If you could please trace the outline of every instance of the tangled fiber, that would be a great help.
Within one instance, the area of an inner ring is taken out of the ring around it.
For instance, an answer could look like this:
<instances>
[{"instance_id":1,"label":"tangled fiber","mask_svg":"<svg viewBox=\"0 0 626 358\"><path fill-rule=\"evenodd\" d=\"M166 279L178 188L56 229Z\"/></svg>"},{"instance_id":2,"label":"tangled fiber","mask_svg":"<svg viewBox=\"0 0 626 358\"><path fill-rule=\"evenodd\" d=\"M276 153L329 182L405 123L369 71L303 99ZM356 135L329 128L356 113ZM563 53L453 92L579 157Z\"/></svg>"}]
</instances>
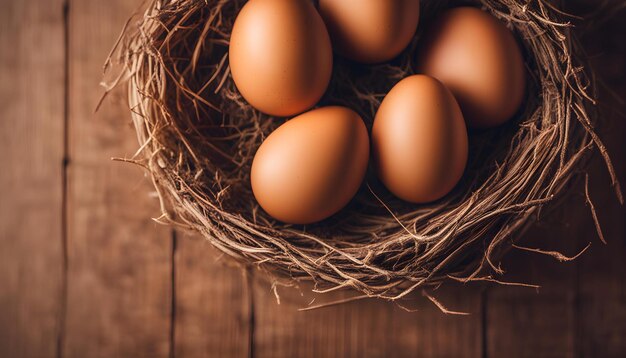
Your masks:
<instances>
[{"instance_id":1,"label":"tangled fiber","mask_svg":"<svg viewBox=\"0 0 626 358\"><path fill-rule=\"evenodd\" d=\"M235 18L244 0L153 0L144 7L145 12L130 19L105 67L118 60L124 68L109 89L121 83L128 83L129 102L140 145L136 156L126 160L146 167L160 196L162 215L158 221L187 227L197 232L218 249L244 263L258 266L279 281L312 281L317 293L351 287L363 296L396 300L416 290L431 288L447 280L469 281L478 280L498 281L498 258L539 214L541 209L564 192L581 172L588 153L596 147L604 158L619 200L623 200L607 151L594 130L599 117L591 115L595 103L591 82L584 69L580 50L564 15L547 0L483 0L472 2L506 23L523 47L529 81L525 102L514 120L496 129L470 133L470 159L463 179L454 191L441 200L428 205L410 205L391 196L370 172L354 200L338 214L316 225L296 226L276 222L259 208L251 192L249 177L251 161L261 142L286 119L268 117L249 106L237 91L229 73L228 56L229 35ZM373 66L357 65L336 57L331 84L320 105L340 104L358 111L370 129L375 112L386 92L403 77L414 73L413 58L422 30L436 14L452 4L445 1L423 0L420 29L407 50L391 63ZM592 202L586 195L597 225Z\"/></svg>"}]
</instances>

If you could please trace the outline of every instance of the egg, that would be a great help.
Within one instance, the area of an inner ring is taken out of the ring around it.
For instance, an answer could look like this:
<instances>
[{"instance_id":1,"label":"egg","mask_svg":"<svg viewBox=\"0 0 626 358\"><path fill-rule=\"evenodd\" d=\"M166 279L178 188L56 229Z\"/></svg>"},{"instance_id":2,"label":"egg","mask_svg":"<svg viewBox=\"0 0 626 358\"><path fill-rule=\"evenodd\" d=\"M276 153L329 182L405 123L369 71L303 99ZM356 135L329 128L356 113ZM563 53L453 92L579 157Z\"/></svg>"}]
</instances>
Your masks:
<instances>
[{"instance_id":1,"label":"egg","mask_svg":"<svg viewBox=\"0 0 626 358\"><path fill-rule=\"evenodd\" d=\"M366 127L358 114L346 107L330 106L309 111L286 122L269 135L259 148L253 160L251 171L251 184L253 193L258 203L269 215L285 223L306 224L322 220L334 214L344 207L357 192L363 180L368 163L369 153L369 140Z\"/></svg>"},{"instance_id":2,"label":"egg","mask_svg":"<svg viewBox=\"0 0 626 358\"><path fill-rule=\"evenodd\" d=\"M369 64L387 61L399 55L407 46L416 32L419 19L419 0L319 0L319 10L328 28L334 48L341 55L355 61Z\"/></svg>"},{"instance_id":3,"label":"egg","mask_svg":"<svg viewBox=\"0 0 626 358\"><path fill-rule=\"evenodd\" d=\"M469 126L481 128L493 127L502 124L514 116L523 101L526 83L524 64L522 53L513 35L501 22L491 15L478 9L469 7L462 7L448 10L427 29L423 43L418 52L417 67L419 72L435 77L444 83L454 94L460 105Z\"/></svg>"},{"instance_id":4,"label":"egg","mask_svg":"<svg viewBox=\"0 0 626 358\"><path fill-rule=\"evenodd\" d=\"M291 116L302 112L314 106L323 95L330 80L332 69L332 49L328 33L321 17L311 2L307 0L251 0L245 4L237 16L231 33L229 51L229 62L233 80L238 90L248 103L260 111L273 116Z\"/></svg>"},{"instance_id":5,"label":"egg","mask_svg":"<svg viewBox=\"0 0 626 358\"><path fill-rule=\"evenodd\" d=\"M385 97L376 114L372 131L372 148L373 158L378 176L384 185L396 196L406 201L417 203L427 203L441 198L453 189L462 176L467 162L468 152L468 137L463 115L453 95L440 81L426 75L414 75L405 78L395 85Z\"/></svg>"}]
</instances>

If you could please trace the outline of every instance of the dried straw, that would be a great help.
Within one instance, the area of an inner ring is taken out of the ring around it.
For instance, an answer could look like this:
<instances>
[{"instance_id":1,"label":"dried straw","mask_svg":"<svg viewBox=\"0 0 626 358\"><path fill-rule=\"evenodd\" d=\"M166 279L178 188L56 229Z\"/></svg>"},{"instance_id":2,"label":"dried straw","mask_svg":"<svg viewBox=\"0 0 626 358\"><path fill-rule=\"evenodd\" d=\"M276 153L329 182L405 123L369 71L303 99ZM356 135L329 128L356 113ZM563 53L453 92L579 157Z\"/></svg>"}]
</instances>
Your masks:
<instances>
[{"instance_id":1,"label":"dried straw","mask_svg":"<svg viewBox=\"0 0 626 358\"><path fill-rule=\"evenodd\" d=\"M594 128L596 119L588 113L595 102L588 78L577 56L579 50L563 14L544 0L483 0L476 3L512 28L524 49L530 80L526 102L515 120L497 129L470 133L470 161L463 180L450 195L431 205L409 205L391 196L370 172L353 202L334 217L316 225L290 226L275 221L261 210L251 194L249 175L252 157L264 138L285 120L264 115L251 108L238 93L229 74L227 53L232 23L243 2L239 0L152 0L139 20L126 27L112 55L125 67L107 91L126 80L129 86L129 99L140 147L131 161L148 168L161 201L162 216L156 220L200 232L214 247L246 264L255 264L278 279L290 281L314 281L316 293L351 287L365 296L396 300L412 292L438 285L445 281L495 281L493 274L503 272L495 262L521 232L538 217L540 210L568 188L591 149L596 147L604 157L620 202L623 198L608 155ZM359 111L369 127L375 112L386 92L400 79L413 73L413 60L421 29L409 48L393 63L362 67L336 58L332 83L320 105L341 104ZM421 30L442 9L450 5L444 1L423 1Z\"/></svg>"}]
</instances>

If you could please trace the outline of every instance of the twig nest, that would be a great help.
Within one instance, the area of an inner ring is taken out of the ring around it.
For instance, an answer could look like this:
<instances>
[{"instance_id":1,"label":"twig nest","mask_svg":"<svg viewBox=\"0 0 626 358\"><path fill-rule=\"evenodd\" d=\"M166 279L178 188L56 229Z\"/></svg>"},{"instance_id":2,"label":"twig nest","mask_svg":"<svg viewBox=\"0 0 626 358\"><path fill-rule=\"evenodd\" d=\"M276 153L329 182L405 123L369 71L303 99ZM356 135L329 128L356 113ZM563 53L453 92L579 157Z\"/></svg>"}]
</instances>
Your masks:
<instances>
[{"instance_id":1,"label":"twig nest","mask_svg":"<svg viewBox=\"0 0 626 358\"><path fill-rule=\"evenodd\" d=\"M319 292L349 286L365 295L395 300L417 289L432 287L445 281L491 279L494 272L501 272L494 262L531 221L541 208L565 191L590 148L599 146L613 175L609 159L594 129L597 119L588 114L592 100L589 81L579 59L580 50L561 14L547 2L518 0L481 0L474 4L510 28L520 44L528 75L524 105L512 121L489 131L469 131L469 158L463 178L451 193L432 203L417 205L400 200L385 189L372 170L365 174L365 181L350 204L333 217L312 225L290 225L275 220L258 207L249 181L253 157L263 141L285 120L271 117L252 108L235 87L229 67L229 41L235 19L245 1L227 0L152 0L137 25L126 30L117 52L126 70L119 79L128 79L130 106L140 145L137 157L150 172L162 203L162 219L195 230L221 251L243 263L257 265L278 279L314 281ZM370 130L383 96L400 80L415 73L416 52L425 28L449 5L446 1L422 1L420 27L406 50L390 62L372 66L357 65L341 57L335 57L333 77L319 106L341 105L356 110Z\"/></svg>"}]
</instances>

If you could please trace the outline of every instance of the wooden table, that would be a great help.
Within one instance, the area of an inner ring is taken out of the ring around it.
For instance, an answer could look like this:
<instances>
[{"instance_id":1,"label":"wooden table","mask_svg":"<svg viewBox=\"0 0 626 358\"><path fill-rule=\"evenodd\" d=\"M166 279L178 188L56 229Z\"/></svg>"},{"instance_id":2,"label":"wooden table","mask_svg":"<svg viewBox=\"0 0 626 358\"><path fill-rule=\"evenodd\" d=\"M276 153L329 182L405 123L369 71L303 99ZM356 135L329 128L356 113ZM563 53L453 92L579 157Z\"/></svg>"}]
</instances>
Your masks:
<instances>
[{"instance_id":1,"label":"wooden table","mask_svg":"<svg viewBox=\"0 0 626 358\"><path fill-rule=\"evenodd\" d=\"M615 200L606 171L597 155L591 164L591 191L608 244L604 245L598 239L580 186L571 193L561 208L547 213L526 236L527 245L574 255L591 242L591 247L577 260L562 264L549 257L515 250L501 262L510 279L542 285L540 290L492 285L469 285L441 290L436 296L450 308L472 312L469 316L445 316L423 297L416 297L412 307L419 310L411 313L385 302L366 300L309 312L297 312L312 299L293 289L279 288L281 301L279 306L269 285L257 274L229 266L208 244L153 222L149 217L158 215L157 203L148 178L137 167L110 161L110 157L130 157L137 147L123 92L115 93L98 114L93 111L102 91L98 85L104 59L128 16L137 8L140 0L0 0L0 357L242 357L314 357L415 356L488 357L543 356L626 357L626 211ZM581 22L583 38L603 85L600 95L608 124L600 132L614 158L620 179L625 184L626 110L617 100L626 98L625 11L608 13L598 10L594 22ZM600 8L592 0L568 2L573 12L584 15Z\"/></svg>"}]
</instances>

